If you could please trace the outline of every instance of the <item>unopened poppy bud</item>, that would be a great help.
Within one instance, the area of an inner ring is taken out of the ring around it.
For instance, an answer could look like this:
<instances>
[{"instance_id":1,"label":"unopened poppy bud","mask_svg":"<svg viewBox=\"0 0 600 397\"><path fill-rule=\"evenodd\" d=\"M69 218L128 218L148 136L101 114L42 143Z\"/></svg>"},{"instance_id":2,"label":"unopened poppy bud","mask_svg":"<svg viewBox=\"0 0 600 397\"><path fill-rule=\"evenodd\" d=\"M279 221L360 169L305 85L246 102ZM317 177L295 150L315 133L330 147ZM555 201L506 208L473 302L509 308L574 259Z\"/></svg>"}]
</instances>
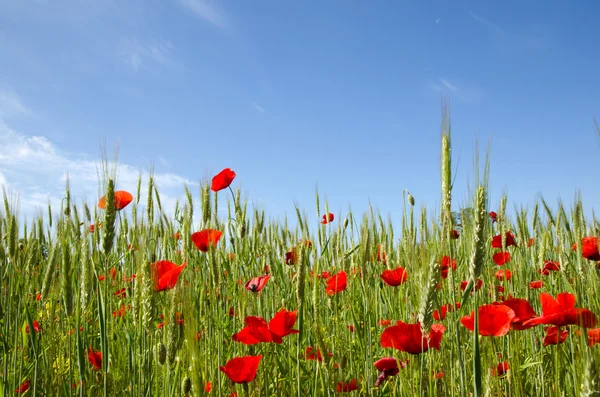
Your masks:
<instances>
[{"instance_id":1,"label":"unopened poppy bud","mask_svg":"<svg viewBox=\"0 0 600 397\"><path fill-rule=\"evenodd\" d=\"M343 228L344 231L347 227L349 223L349 219L347 216L344 221Z\"/></svg>"},{"instance_id":2,"label":"unopened poppy bud","mask_svg":"<svg viewBox=\"0 0 600 397\"><path fill-rule=\"evenodd\" d=\"M24 249L24 244L21 242L19 242L18 245L19 250L23 251Z\"/></svg>"},{"instance_id":3,"label":"unopened poppy bud","mask_svg":"<svg viewBox=\"0 0 600 397\"><path fill-rule=\"evenodd\" d=\"M186 376L183 380L182 383L182 394L186 395L188 393L191 391L191 380L190 378Z\"/></svg>"},{"instance_id":4,"label":"unopened poppy bud","mask_svg":"<svg viewBox=\"0 0 600 397\"><path fill-rule=\"evenodd\" d=\"M167 350L165 346L161 341L156 347L158 361L160 365L164 365L166 361L167 355Z\"/></svg>"},{"instance_id":5,"label":"unopened poppy bud","mask_svg":"<svg viewBox=\"0 0 600 397\"><path fill-rule=\"evenodd\" d=\"M415 202L414 198L409 192L407 195L408 201L411 206L414 206Z\"/></svg>"},{"instance_id":6,"label":"unopened poppy bud","mask_svg":"<svg viewBox=\"0 0 600 397\"><path fill-rule=\"evenodd\" d=\"M64 211L64 215L67 216L71 215L70 214L70 209L69 207L65 207Z\"/></svg>"}]
</instances>

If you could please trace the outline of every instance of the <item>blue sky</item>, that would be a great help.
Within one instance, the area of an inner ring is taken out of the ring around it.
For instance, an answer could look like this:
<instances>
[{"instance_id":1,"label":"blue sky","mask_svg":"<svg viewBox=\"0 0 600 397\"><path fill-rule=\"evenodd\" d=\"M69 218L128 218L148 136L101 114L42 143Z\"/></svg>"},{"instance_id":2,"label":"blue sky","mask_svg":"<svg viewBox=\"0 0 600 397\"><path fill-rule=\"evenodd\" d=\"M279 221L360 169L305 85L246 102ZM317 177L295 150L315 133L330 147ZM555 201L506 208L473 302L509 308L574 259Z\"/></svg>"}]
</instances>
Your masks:
<instances>
[{"instance_id":1,"label":"blue sky","mask_svg":"<svg viewBox=\"0 0 600 397\"><path fill-rule=\"evenodd\" d=\"M600 152L592 117L600 118L600 54L596 48L600 30L596 20L600 7L595 1L550 1L542 9L537 3L501 2L298 1L168 0L161 1L73 0L0 0L0 182L20 198L22 213L29 214L38 206L60 201L66 170L71 176L73 196L93 202L98 198L95 169L101 143L119 143L120 188L133 191L139 170L154 167L167 206L181 196L185 182L198 197L197 184L228 166L238 173L233 187L241 187L251 201L274 217L293 216L294 200L312 216L316 186L337 215L350 206L360 214L370 202L384 214L400 217L403 189L410 189L419 206L439 207L439 144L442 94L451 100L453 159L456 173L455 206L467 200L467 182L472 179L475 142L479 138L482 155L491 138L491 207L496 207L502 192L508 192L509 202L530 207L539 193L553 203L559 196L569 203L579 188L589 209L600 200L596 164Z\"/></svg>"}]
</instances>

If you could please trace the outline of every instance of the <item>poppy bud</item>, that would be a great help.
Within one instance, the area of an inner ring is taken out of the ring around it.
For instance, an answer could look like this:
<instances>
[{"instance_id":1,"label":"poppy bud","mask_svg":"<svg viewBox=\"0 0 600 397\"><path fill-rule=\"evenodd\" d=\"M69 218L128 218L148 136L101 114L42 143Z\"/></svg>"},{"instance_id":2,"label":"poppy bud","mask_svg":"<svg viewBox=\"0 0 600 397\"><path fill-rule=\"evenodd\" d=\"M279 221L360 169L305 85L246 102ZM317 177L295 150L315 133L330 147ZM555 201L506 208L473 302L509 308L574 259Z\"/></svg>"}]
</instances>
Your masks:
<instances>
[{"instance_id":1,"label":"poppy bud","mask_svg":"<svg viewBox=\"0 0 600 397\"><path fill-rule=\"evenodd\" d=\"M24 244L21 242L19 242L18 245L19 250L23 251L24 249Z\"/></svg>"},{"instance_id":2,"label":"poppy bud","mask_svg":"<svg viewBox=\"0 0 600 397\"><path fill-rule=\"evenodd\" d=\"M157 354L158 358L158 361L160 365L164 365L166 361L167 355L167 350L165 346L161 341L156 347Z\"/></svg>"},{"instance_id":3,"label":"poppy bud","mask_svg":"<svg viewBox=\"0 0 600 397\"><path fill-rule=\"evenodd\" d=\"M407 195L408 201L411 206L414 206L415 205L415 201L413 196L409 193Z\"/></svg>"},{"instance_id":4,"label":"poppy bud","mask_svg":"<svg viewBox=\"0 0 600 397\"><path fill-rule=\"evenodd\" d=\"M64 211L64 215L67 216L71 215L70 214L70 207L65 207Z\"/></svg>"},{"instance_id":5,"label":"poppy bud","mask_svg":"<svg viewBox=\"0 0 600 397\"><path fill-rule=\"evenodd\" d=\"M187 376L183 379L181 389L182 387L182 394L186 395L190 392L191 388L191 379Z\"/></svg>"},{"instance_id":6,"label":"poppy bud","mask_svg":"<svg viewBox=\"0 0 600 397\"><path fill-rule=\"evenodd\" d=\"M343 225L343 229L344 231L347 227L349 223L349 219L347 216L346 218Z\"/></svg>"}]
</instances>

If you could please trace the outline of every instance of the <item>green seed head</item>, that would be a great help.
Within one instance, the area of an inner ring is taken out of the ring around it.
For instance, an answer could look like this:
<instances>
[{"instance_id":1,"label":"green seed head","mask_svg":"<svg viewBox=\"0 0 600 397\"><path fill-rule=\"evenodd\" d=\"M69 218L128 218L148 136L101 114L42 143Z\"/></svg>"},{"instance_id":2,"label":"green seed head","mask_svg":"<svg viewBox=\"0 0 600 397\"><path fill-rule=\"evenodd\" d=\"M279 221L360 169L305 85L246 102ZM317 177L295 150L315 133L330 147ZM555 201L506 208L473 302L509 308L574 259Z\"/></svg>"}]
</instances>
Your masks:
<instances>
[{"instance_id":1,"label":"green seed head","mask_svg":"<svg viewBox=\"0 0 600 397\"><path fill-rule=\"evenodd\" d=\"M167 355L167 350L165 345L161 342L159 342L156 347L156 353L158 361L160 365L164 365L166 361Z\"/></svg>"},{"instance_id":2,"label":"green seed head","mask_svg":"<svg viewBox=\"0 0 600 397\"><path fill-rule=\"evenodd\" d=\"M187 395L191 390L192 383L190 378L186 376L183 380L182 383L181 390L182 388L182 394Z\"/></svg>"}]
</instances>

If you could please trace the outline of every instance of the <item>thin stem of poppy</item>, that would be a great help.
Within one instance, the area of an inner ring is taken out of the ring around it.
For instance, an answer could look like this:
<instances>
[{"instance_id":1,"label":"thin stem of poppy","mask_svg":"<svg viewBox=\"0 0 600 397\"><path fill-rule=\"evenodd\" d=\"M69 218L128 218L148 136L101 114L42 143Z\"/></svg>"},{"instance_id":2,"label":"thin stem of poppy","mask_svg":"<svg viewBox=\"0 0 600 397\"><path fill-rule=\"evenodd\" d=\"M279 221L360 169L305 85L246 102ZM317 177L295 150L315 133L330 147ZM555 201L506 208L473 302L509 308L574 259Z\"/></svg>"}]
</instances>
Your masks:
<instances>
[{"instance_id":1,"label":"thin stem of poppy","mask_svg":"<svg viewBox=\"0 0 600 397\"><path fill-rule=\"evenodd\" d=\"M236 216L236 221L237 223L237 218L239 211L238 213L238 208L236 204L235 195L231 187L231 185L229 185L228 188L232 196L233 204Z\"/></svg>"}]
</instances>

